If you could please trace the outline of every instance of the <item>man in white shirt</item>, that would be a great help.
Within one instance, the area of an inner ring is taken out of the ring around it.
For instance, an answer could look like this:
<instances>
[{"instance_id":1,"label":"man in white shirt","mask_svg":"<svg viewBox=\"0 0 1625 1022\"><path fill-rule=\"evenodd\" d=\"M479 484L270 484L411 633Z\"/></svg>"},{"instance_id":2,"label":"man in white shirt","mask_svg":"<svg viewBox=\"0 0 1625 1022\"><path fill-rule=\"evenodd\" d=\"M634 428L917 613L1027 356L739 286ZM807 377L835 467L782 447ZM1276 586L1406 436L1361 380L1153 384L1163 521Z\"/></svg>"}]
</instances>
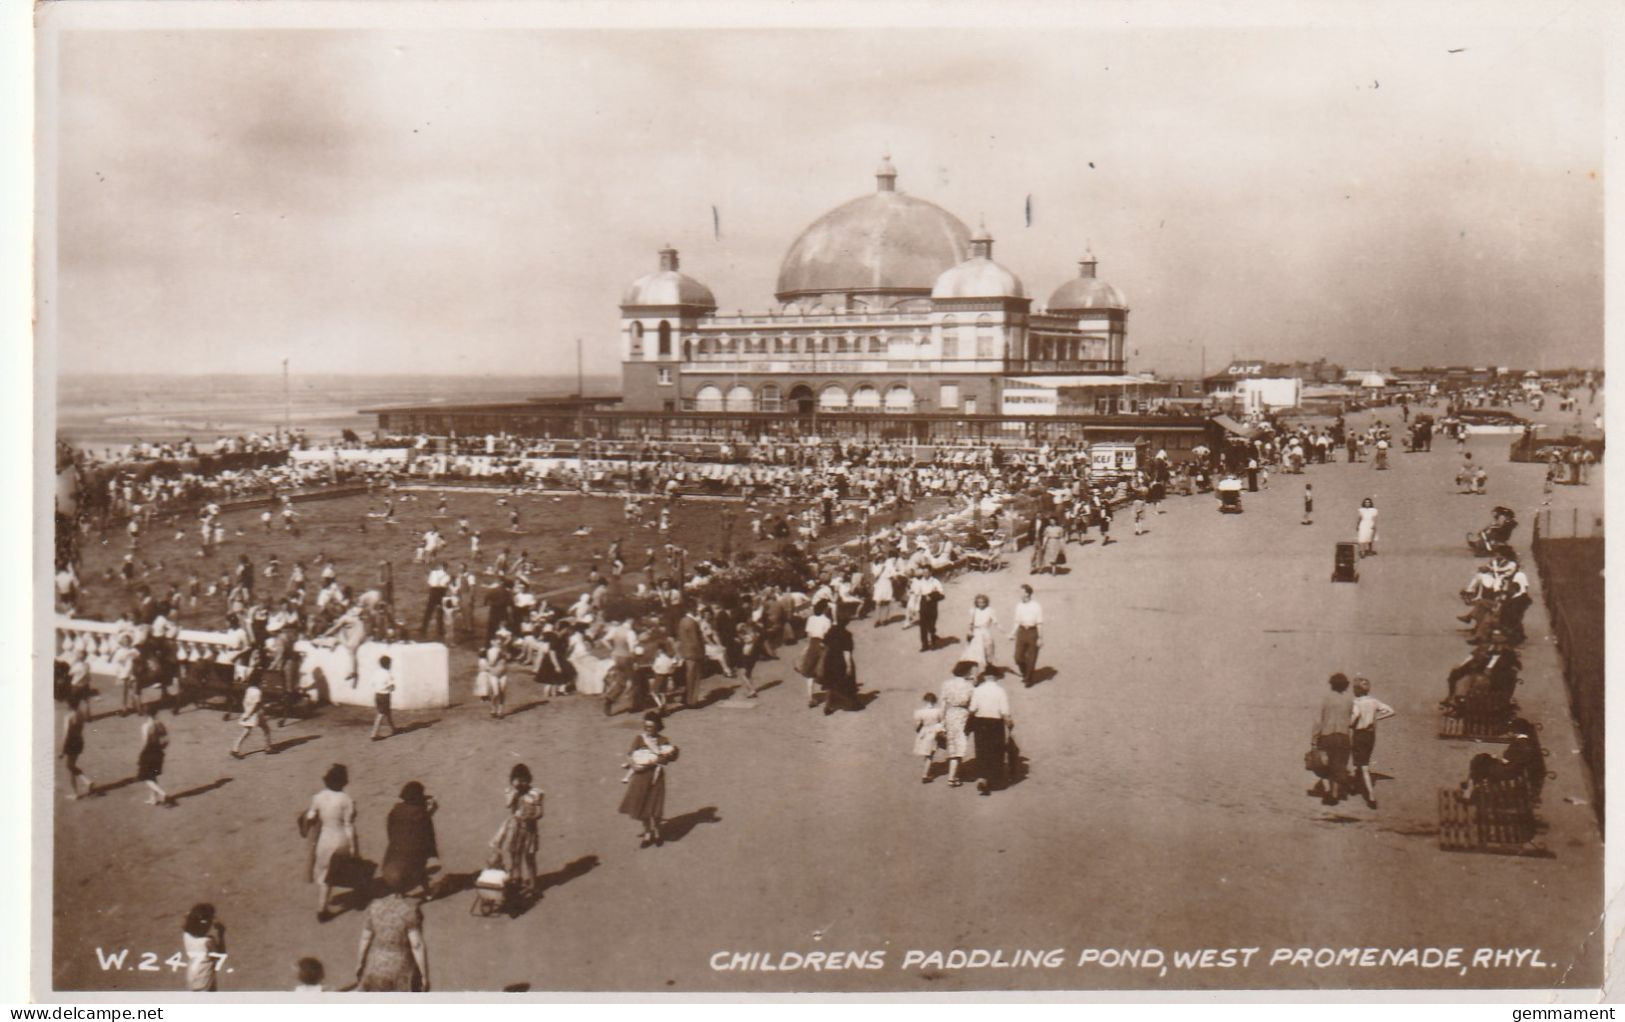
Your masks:
<instances>
[{"instance_id":1,"label":"man in white shirt","mask_svg":"<svg viewBox=\"0 0 1625 1022\"><path fill-rule=\"evenodd\" d=\"M1010 636L1014 643L1014 664L1025 687L1031 687L1041 642L1040 632L1043 621L1042 606L1034 599L1032 586L1024 584L1020 589L1021 594L1013 614L1013 625Z\"/></svg>"},{"instance_id":2,"label":"man in white shirt","mask_svg":"<svg viewBox=\"0 0 1625 1022\"><path fill-rule=\"evenodd\" d=\"M1007 735L1013 725L1007 693L999 683L995 672L985 671L973 692L969 708L971 730L975 740L975 761L980 778L977 784L979 795L986 796L1007 786Z\"/></svg>"},{"instance_id":3,"label":"man in white shirt","mask_svg":"<svg viewBox=\"0 0 1625 1022\"><path fill-rule=\"evenodd\" d=\"M1524 641L1523 616L1532 602L1530 594L1530 584L1525 572L1514 563L1513 570L1503 584L1504 599L1500 611L1500 624L1515 645Z\"/></svg>"},{"instance_id":4,"label":"man in white shirt","mask_svg":"<svg viewBox=\"0 0 1625 1022\"><path fill-rule=\"evenodd\" d=\"M945 596L941 582L923 565L918 570L913 589L918 595L918 620L920 631L920 648L922 652L934 650L938 639L937 626L939 604Z\"/></svg>"},{"instance_id":5,"label":"man in white shirt","mask_svg":"<svg viewBox=\"0 0 1625 1022\"><path fill-rule=\"evenodd\" d=\"M135 677L138 655L131 635L126 634L119 637L118 644L110 658L112 663L114 675L119 683L121 698L121 715L126 715L139 709L140 698Z\"/></svg>"},{"instance_id":6,"label":"man in white shirt","mask_svg":"<svg viewBox=\"0 0 1625 1022\"><path fill-rule=\"evenodd\" d=\"M1377 808L1369 766L1374 748L1376 722L1396 715L1393 709L1370 695L1371 683L1362 676L1357 676L1353 683L1354 697L1351 720L1351 752L1357 780L1367 805L1373 809Z\"/></svg>"},{"instance_id":7,"label":"man in white shirt","mask_svg":"<svg viewBox=\"0 0 1625 1022\"><path fill-rule=\"evenodd\" d=\"M443 602L451 585L452 579L443 561L435 564L426 576L427 595L419 630L420 638L426 642L429 638L429 629L432 622L441 640L445 640L445 622L442 612Z\"/></svg>"}]
</instances>

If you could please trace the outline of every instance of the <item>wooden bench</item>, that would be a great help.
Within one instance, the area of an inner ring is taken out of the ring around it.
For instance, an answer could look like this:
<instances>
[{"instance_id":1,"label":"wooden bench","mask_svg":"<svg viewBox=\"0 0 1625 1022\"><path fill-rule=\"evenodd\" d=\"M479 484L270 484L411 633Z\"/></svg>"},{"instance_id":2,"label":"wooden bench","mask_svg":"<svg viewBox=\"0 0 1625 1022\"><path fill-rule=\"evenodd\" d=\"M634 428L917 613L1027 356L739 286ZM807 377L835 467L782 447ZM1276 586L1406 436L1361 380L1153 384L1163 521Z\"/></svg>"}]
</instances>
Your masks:
<instances>
[{"instance_id":1,"label":"wooden bench","mask_svg":"<svg viewBox=\"0 0 1625 1022\"><path fill-rule=\"evenodd\" d=\"M1516 679L1510 687L1496 688L1482 675L1469 675L1464 680L1466 684L1452 707L1442 712L1437 737L1448 740L1495 741L1504 742L1512 740L1506 728L1519 711L1519 705L1511 694L1523 680Z\"/></svg>"},{"instance_id":2,"label":"wooden bench","mask_svg":"<svg viewBox=\"0 0 1625 1022\"><path fill-rule=\"evenodd\" d=\"M1507 728L1514 710L1498 713L1466 714L1453 715L1448 713L1441 715L1437 737L1444 740L1506 743L1513 737Z\"/></svg>"},{"instance_id":3,"label":"wooden bench","mask_svg":"<svg viewBox=\"0 0 1625 1022\"><path fill-rule=\"evenodd\" d=\"M1002 569L1005 565L1001 555L1003 550L1004 543L1003 539L999 538L990 543L986 549L978 550L965 550L963 557L966 569L984 572Z\"/></svg>"},{"instance_id":4,"label":"wooden bench","mask_svg":"<svg viewBox=\"0 0 1625 1022\"><path fill-rule=\"evenodd\" d=\"M1547 858L1555 856L1535 839L1543 825L1536 818L1528 785L1521 777L1508 780L1487 780L1475 784L1471 799L1466 799L1459 788L1441 788L1438 794L1439 816L1439 845L1442 850Z\"/></svg>"}]
</instances>

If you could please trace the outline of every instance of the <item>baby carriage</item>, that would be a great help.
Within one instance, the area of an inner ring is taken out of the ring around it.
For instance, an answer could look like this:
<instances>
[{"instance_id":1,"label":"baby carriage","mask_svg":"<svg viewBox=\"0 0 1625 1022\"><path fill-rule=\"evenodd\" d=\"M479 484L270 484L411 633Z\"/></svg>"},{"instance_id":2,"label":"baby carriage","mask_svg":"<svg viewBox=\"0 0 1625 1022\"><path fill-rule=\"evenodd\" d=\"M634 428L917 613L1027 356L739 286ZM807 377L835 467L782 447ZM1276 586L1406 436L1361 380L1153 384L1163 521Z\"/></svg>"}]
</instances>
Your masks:
<instances>
[{"instance_id":1,"label":"baby carriage","mask_svg":"<svg viewBox=\"0 0 1625 1022\"><path fill-rule=\"evenodd\" d=\"M483 870L477 876L474 883L475 899L470 909L472 915L484 917L503 914L516 915L518 907L518 886L498 860Z\"/></svg>"},{"instance_id":2,"label":"baby carriage","mask_svg":"<svg viewBox=\"0 0 1625 1022\"><path fill-rule=\"evenodd\" d=\"M1222 513L1238 514L1243 512L1239 480L1227 479L1220 483L1216 489L1219 500L1218 510Z\"/></svg>"}]
</instances>

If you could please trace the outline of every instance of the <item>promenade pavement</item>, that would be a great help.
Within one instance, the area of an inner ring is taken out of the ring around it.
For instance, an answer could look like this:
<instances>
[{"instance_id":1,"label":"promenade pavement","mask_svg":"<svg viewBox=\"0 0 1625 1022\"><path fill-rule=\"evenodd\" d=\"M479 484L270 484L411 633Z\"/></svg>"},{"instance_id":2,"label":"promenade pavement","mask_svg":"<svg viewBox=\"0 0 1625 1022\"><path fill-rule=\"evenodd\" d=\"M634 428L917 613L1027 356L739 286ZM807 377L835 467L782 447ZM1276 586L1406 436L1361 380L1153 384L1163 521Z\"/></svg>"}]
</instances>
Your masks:
<instances>
[{"instance_id":1,"label":"promenade pavement","mask_svg":"<svg viewBox=\"0 0 1625 1022\"><path fill-rule=\"evenodd\" d=\"M810 708L787 660L758 668L770 687L752 704L728 699L671 717L668 734L683 750L670 775L668 844L640 850L635 822L616 813L633 718L602 719L595 699L535 705L528 682L514 683L515 717L492 722L462 679L450 710L402 716L416 731L371 744L368 713L338 708L275 733L285 752L233 762L225 752L239 729L211 712L177 718L164 783L183 796L177 810L148 808L134 783L85 802L56 801L52 977L60 988L183 990L180 973L103 969L95 950L177 951L182 917L193 901L214 901L230 931L225 990L291 989L296 958L320 957L335 988L353 973L360 917L352 911L319 926L294 821L331 761L349 764L366 855L382 855L384 818L403 782L420 779L443 805L436 822L447 872L466 875L484 863L510 765L528 762L548 796L540 837L545 896L519 919L472 917L470 890L424 906L434 985L440 990L790 991L1594 986L1600 981L1601 842L1542 601L1529 611L1522 707L1543 729L1553 771L1542 808L1552 860L1444 853L1437 848L1436 791L1460 782L1478 745L1435 738L1446 670L1468 652L1453 618L1474 563L1462 540L1500 502L1520 510L1519 551L1541 501L1542 467L1505 462L1506 437L1481 437L1470 448L1491 466L1488 496L1456 495L1454 444L1394 457L1392 471L1339 463L1272 478L1238 516L1217 514L1212 497L1172 498L1138 538L1126 514L1114 523L1112 545L1070 546L1068 575L1029 577L1024 550L1006 571L955 580L942 609L942 634L962 633L973 594L986 591L1007 628L1018 585L1031 580L1045 609L1044 680L1028 690L1007 678L1029 777L994 797L918 781L910 715L923 691L938 689L956 658L954 647L920 655L912 632L855 623L860 680L876 697L865 712L827 716ZM1302 760L1315 708L1331 672L1364 673L1399 714L1378 728L1379 809L1352 800L1332 809L1307 796ZM1475 969L1267 966L1275 948L1539 948L1541 965ZM1163 970L1076 964L1083 948L1185 950L1260 947L1249 967ZM716 952L886 951L884 968L775 972L713 969ZM903 968L906 951L1066 949L1059 967ZM137 723L111 716L90 727L84 766L103 783L133 774ZM1358 585L1330 583L1334 542L1353 538L1358 501L1369 494L1380 509L1379 555L1361 562ZM1601 513L1601 472L1590 487L1559 487L1551 507ZM1299 525L1303 482L1316 488L1315 524Z\"/></svg>"}]
</instances>

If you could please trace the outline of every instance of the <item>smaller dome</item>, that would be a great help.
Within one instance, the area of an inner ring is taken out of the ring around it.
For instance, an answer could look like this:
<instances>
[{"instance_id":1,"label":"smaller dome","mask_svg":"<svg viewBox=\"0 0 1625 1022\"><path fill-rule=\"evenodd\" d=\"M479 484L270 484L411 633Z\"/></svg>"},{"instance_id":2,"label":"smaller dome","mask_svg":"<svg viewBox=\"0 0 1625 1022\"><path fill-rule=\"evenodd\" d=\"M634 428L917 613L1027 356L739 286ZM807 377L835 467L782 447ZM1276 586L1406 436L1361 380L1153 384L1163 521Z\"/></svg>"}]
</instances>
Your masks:
<instances>
[{"instance_id":1,"label":"smaller dome","mask_svg":"<svg viewBox=\"0 0 1625 1022\"><path fill-rule=\"evenodd\" d=\"M935 300L965 298L1026 298L1027 294L1019 278L991 258L993 240L982 224L971 240L972 257L943 272L934 283L931 297Z\"/></svg>"},{"instance_id":2,"label":"smaller dome","mask_svg":"<svg viewBox=\"0 0 1625 1022\"><path fill-rule=\"evenodd\" d=\"M1126 298L1120 290L1097 277L1095 272L1098 262L1090 251L1079 263L1080 274L1062 285L1052 294L1046 307L1048 311L1065 311L1102 309L1113 310L1127 309Z\"/></svg>"},{"instance_id":3,"label":"smaller dome","mask_svg":"<svg viewBox=\"0 0 1625 1022\"><path fill-rule=\"evenodd\" d=\"M938 277L932 291L932 299L979 298L1026 298L1027 294L1021 281L1012 272L988 258L972 258L946 271Z\"/></svg>"},{"instance_id":4,"label":"smaller dome","mask_svg":"<svg viewBox=\"0 0 1625 1022\"><path fill-rule=\"evenodd\" d=\"M678 270L678 252L669 245L660 251L660 270L641 277L631 283L623 293L621 306L691 306L713 310L718 306L711 291L704 285Z\"/></svg>"}]
</instances>

